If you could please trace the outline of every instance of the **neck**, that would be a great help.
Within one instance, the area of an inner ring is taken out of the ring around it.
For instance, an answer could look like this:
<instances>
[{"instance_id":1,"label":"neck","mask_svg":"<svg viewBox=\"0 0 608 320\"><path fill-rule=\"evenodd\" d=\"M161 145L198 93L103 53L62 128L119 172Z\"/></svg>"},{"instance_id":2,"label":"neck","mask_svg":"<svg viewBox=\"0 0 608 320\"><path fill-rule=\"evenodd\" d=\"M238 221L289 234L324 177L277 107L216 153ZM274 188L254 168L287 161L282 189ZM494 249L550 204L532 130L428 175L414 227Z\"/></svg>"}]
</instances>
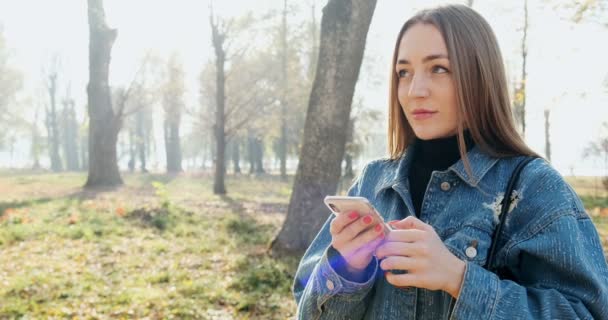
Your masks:
<instances>
[{"instance_id":1,"label":"neck","mask_svg":"<svg viewBox=\"0 0 608 320\"><path fill-rule=\"evenodd\" d=\"M460 153L457 135L452 136L428 140L417 139L417 143L419 147L417 157L422 162L431 165L437 169L445 169L456 162L460 159ZM474 146L474 142L468 130L464 130L464 139L466 147L466 151L470 150Z\"/></svg>"}]
</instances>

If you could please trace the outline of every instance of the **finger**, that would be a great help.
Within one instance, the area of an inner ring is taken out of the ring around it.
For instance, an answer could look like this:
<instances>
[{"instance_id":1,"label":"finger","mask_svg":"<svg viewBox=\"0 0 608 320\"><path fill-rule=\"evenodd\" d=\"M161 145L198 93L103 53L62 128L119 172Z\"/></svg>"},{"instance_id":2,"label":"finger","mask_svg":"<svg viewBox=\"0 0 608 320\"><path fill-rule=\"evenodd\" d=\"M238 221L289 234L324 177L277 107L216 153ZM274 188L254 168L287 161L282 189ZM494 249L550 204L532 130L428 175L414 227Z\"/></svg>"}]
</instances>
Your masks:
<instances>
[{"instance_id":1,"label":"finger","mask_svg":"<svg viewBox=\"0 0 608 320\"><path fill-rule=\"evenodd\" d=\"M394 230L390 231L386 237L387 241L404 242L415 242L425 240L427 235L427 231L420 230L416 229L409 229L407 230Z\"/></svg>"},{"instance_id":2,"label":"finger","mask_svg":"<svg viewBox=\"0 0 608 320\"><path fill-rule=\"evenodd\" d=\"M375 250L378 246L382 244L384 240L382 236L379 236L379 237L363 246L353 254L353 258L361 258L366 257L366 258L371 256L374 255Z\"/></svg>"},{"instance_id":3,"label":"finger","mask_svg":"<svg viewBox=\"0 0 608 320\"><path fill-rule=\"evenodd\" d=\"M372 227L371 227L357 235L354 239L350 241L345 243L343 248L347 252L363 251L371 255L379 244L373 242L378 240L382 241L385 236L383 232L382 225L377 223Z\"/></svg>"},{"instance_id":4,"label":"finger","mask_svg":"<svg viewBox=\"0 0 608 320\"><path fill-rule=\"evenodd\" d=\"M410 229L427 230L425 231L433 230L432 226L429 225L425 223L413 216L409 216L404 219L400 221L391 224L392 227L396 229Z\"/></svg>"},{"instance_id":5,"label":"finger","mask_svg":"<svg viewBox=\"0 0 608 320\"><path fill-rule=\"evenodd\" d=\"M421 253L421 249L419 244L415 243L397 242L389 242L387 241L377 248L375 253L378 258L382 259L388 256L402 256L413 257L417 256Z\"/></svg>"},{"instance_id":6,"label":"finger","mask_svg":"<svg viewBox=\"0 0 608 320\"><path fill-rule=\"evenodd\" d=\"M416 259L410 257L398 256L389 256L382 260L380 264L381 269L386 271L391 270L406 270L410 272L417 269L418 264Z\"/></svg>"},{"instance_id":7,"label":"finger","mask_svg":"<svg viewBox=\"0 0 608 320\"><path fill-rule=\"evenodd\" d=\"M337 215L332 221L330 225L330 232L333 236L339 233L347 226L358 219L360 217L359 213L355 211L350 211L352 212L347 212L340 214Z\"/></svg>"},{"instance_id":8,"label":"finger","mask_svg":"<svg viewBox=\"0 0 608 320\"><path fill-rule=\"evenodd\" d=\"M377 222L372 215L366 215L353 222L343 228L339 233L341 234L340 236L344 241L349 242L356 238L357 236L365 230L371 227L374 227Z\"/></svg>"},{"instance_id":9,"label":"finger","mask_svg":"<svg viewBox=\"0 0 608 320\"><path fill-rule=\"evenodd\" d=\"M386 272L385 275L387 282L397 287L419 287L418 282L417 276L413 274L409 273L399 274L394 274L390 272Z\"/></svg>"}]
</instances>

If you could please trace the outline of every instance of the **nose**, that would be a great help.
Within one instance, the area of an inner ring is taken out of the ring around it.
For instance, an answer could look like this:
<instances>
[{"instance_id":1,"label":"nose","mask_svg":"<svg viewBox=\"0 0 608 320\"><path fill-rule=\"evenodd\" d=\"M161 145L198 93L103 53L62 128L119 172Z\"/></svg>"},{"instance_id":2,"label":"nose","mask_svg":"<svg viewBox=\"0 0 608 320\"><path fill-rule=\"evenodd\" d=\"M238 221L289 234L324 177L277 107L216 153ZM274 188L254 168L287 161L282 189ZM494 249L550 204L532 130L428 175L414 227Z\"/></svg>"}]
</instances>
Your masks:
<instances>
[{"instance_id":1,"label":"nose","mask_svg":"<svg viewBox=\"0 0 608 320\"><path fill-rule=\"evenodd\" d=\"M408 97L413 98L419 98L428 97L430 93L428 84L428 80L423 73L417 73L413 76L408 92Z\"/></svg>"}]
</instances>

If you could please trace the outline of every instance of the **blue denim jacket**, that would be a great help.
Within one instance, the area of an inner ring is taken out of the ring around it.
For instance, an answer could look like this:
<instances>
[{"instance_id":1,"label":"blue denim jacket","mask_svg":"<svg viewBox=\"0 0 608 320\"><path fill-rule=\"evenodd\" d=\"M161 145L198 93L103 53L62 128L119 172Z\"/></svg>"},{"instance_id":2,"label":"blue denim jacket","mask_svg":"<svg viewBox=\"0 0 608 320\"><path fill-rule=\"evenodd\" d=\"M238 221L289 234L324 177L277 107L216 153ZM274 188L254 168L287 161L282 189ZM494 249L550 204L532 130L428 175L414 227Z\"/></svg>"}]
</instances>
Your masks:
<instances>
[{"instance_id":1,"label":"blue denim jacket","mask_svg":"<svg viewBox=\"0 0 608 320\"><path fill-rule=\"evenodd\" d=\"M339 275L329 261L328 249L332 241L328 226L334 217L331 213L327 221L303 257L297 271L293 288L298 307L298 319L548 319L608 319L608 269L597 231L576 194L557 172L544 159L535 159L524 168L513 193L513 201L498 242L495 263L509 275L500 277L484 268L491 243L492 233L499 220L500 205L507 182L520 158L493 158L475 147L467 153L473 174L469 177L461 159L445 171L433 171L421 207L419 219L433 226L449 251L467 263L459 298L455 301L447 292L415 288L399 289L387 282L375 257L372 262L373 271L363 283L352 282ZM413 214L414 210L408 188L408 172L413 152L407 152L400 160L376 160L368 163L349 191L348 195L366 197L387 221L401 219Z\"/></svg>"}]
</instances>

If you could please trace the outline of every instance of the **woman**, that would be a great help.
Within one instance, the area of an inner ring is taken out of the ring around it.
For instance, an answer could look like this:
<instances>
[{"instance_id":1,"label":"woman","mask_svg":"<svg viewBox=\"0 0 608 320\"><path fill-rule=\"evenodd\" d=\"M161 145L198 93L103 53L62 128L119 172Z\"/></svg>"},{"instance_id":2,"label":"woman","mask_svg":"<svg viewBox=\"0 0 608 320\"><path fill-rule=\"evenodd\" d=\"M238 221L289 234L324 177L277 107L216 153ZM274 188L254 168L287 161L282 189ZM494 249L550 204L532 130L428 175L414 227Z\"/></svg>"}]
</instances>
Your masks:
<instances>
[{"instance_id":1,"label":"woman","mask_svg":"<svg viewBox=\"0 0 608 320\"><path fill-rule=\"evenodd\" d=\"M516 131L512 118L503 62L495 36L487 22L472 9L461 5L450 5L422 11L407 21L398 36L393 57L394 70L391 74L388 141L391 159L370 162L349 191L348 195L366 197L394 228L386 233L372 216L360 211L330 217L303 257L296 275L294 291L301 319L608 319L608 269L597 232L574 191L552 167L527 147ZM512 202L498 238L493 262L499 271L495 273L486 269L493 233L498 223L505 188L517 164L529 157L536 157L523 168L511 196Z\"/></svg>"}]
</instances>

